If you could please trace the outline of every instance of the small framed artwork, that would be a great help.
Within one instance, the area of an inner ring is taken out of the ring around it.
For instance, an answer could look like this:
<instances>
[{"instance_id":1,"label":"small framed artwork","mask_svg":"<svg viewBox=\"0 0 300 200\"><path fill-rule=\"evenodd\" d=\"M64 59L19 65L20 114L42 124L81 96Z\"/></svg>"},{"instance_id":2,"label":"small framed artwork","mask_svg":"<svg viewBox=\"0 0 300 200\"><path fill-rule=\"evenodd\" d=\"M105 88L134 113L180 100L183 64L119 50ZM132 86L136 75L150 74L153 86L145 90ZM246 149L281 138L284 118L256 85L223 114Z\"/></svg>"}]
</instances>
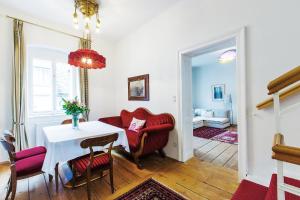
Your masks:
<instances>
[{"instance_id":1,"label":"small framed artwork","mask_svg":"<svg viewBox=\"0 0 300 200\"><path fill-rule=\"evenodd\" d=\"M223 84L214 84L216 85L212 85L212 100L215 101L224 101L225 93L225 85Z\"/></svg>"},{"instance_id":2,"label":"small framed artwork","mask_svg":"<svg viewBox=\"0 0 300 200\"><path fill-rule=\"evenodd\" d=\"M139 101L149 101L149 74L144 74L146 75L142 75L128 78L128 100Z\"/></svg>"}]
</instances>

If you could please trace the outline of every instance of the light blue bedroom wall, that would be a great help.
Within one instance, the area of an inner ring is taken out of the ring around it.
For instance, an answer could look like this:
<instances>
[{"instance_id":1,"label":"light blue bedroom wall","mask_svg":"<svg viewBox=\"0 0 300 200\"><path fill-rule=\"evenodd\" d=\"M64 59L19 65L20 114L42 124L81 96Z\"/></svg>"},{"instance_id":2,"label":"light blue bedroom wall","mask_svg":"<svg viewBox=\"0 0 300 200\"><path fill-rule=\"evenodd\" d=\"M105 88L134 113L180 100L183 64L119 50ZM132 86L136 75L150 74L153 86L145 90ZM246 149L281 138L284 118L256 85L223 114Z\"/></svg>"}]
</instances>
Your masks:
<instances>
[{"instance_id":1,"label":"light blue bedroom wall","mask_svg":"<svg viewBox=\"0 0 300 200\"><path fill-rule=\"evenodd\" d=\"M228 105L226 105L224 101L212 101L212 85L217 84L225 84L225 97L227 94L231 94L232 102L233 119L233 123L236 124L237 122L237 116L236 93L236 84L235 77L236 73L235 66L235 61L227 64L221 64L217 63L199 67L192 67L192 80L193 102L193 108L218 109L229 109Z\"/></svg>"}]
</instances>

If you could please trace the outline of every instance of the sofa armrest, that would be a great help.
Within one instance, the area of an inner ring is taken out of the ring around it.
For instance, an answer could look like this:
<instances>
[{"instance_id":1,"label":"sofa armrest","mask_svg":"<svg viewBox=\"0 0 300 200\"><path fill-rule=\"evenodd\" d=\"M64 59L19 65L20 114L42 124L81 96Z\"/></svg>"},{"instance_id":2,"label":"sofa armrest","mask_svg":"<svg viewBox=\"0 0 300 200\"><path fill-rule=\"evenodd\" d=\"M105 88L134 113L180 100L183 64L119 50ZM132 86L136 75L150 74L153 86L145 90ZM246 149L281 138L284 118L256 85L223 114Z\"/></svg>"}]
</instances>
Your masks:
<instances>
[{"instance_id":1,"label":"sofa armrest","mask_svg":"<svg viewBox=\"0 0 300 200\"><path fill-rule=\"evenodd\" d=\"M154 132L167 131L171 131L174 127L174 125L170 124L160 124L162 125L157 125L149 127L147 127L145 128L140 130L140 133L145 133L145 132L149 133Z\"/></svg>"},{"instance_id":2,"label":"sofa armrest","mask_svg":"<svg viewBox=\"0 0 300 200\"><path fill-rule=\"evenodd\" d=\"M122 121L120 116L112 116L114 117L99 118L98 121L106 123L117 127L122 128Z\"/></svg>"}]
</instances>

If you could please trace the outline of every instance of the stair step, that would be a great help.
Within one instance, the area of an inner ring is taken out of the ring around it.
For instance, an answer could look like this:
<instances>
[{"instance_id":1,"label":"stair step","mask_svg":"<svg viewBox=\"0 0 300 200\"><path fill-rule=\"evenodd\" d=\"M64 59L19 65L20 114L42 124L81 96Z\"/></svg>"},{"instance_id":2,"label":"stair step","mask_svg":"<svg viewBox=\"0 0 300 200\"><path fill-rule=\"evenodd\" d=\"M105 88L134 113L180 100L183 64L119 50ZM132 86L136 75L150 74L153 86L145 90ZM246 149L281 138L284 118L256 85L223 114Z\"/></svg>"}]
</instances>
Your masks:
<instances>
[{"instance_id":1,"label":"stair step","mask_svg":"<svg viewBox=\"0 0 300 200\"><path fill-rule=\"evenodd\" d=\"M277 200L277 175L275 174L273 174L271 179L268 191L266 195L265 200ZM284 182L290 185L300 188L300 180L297 180L292 178L286 177L284 177ZM285 199L288 200L300 200L300 196L297 196L293 194L285 192Z\"/></svg>"},{"instance_id":2,"label":"stair step","mask_svg":"<svg viewBox=\"0 0 300 200\"><path fill-rule=\"evenodd\" d=\"M247 180L243 180L240 184L237 190L234 195L233 194L232 200L277 200L277 175L273 173L270 183L269 188L266 187ZM292 179L294 178L284 177L284 182L287 184L300 188L300 180ZM300 200L300 196L296 196L296 195L286 192L285 195L285 200Z\"/></svg>"},{"instance_id":3,"label":"stair step","mask_svg":"<svg viewBox=\"0 0 300 200\"><path fill-rule=\"evenodd\" d=\"M242 180L237 190L234 195L233 194L232 200L264 200L267 193L268 189L267 187L263 186L247 180Z\"/></svg>"}]
</instances>

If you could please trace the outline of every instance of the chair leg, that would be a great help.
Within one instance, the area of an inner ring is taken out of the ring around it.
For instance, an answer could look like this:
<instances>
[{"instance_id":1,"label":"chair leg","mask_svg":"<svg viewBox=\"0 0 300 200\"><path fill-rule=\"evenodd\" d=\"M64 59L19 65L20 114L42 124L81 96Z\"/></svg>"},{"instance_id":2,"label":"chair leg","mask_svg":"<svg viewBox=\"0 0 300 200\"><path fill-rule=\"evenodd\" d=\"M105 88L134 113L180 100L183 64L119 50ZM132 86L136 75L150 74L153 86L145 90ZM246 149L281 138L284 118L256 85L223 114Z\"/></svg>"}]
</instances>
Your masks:
<instances>
[{"instance_id":1,"label":"chair leg","mask_svg":"<svg viewBox=\"0 0 300 200\"><path fill-rule=\"evenodd\" d=\"M111 192L114 193L114 187L113 174L113 166L111 166L109 172L110 170L109 174L110 172L110 178Z\"/></svg>"},{"instance_id":2,"label":"chair leg","mask_svg":"<svg viewBox=\"0 0 300 200\"><path fill-rule=\"evenodd\" d=\"M58 162L55 166L55 180L56 188L56 192L58 192L58 164L59 164Z\"/></svg>"},{"instance_id":3,"label":"chair leg","mask_svg":"<svg viewBox=\"0 0 300 200\"><path fill-rule=\"evenodd\" d=\"M72 176L73 174L72 181L72 189L74 189L76 184L76 172L72 166Z\"/></svg>"},{"instance_id":4,"label":"chair leg","mask_svg":"<svg viewBox=\"0 0 300 200\"><path fill-rule=\"evenodd\" d=\"M11 200L14 200L15 198L17 186L17 182L16 178L14 179L13 177L11 181L12 187L11 196Z\"/></svg>"},{"instance_id":5,"label":"chair leg","mask_svg":"<svg viewBox=\"0 0 300 200\"><path fill-rule=\"evenodd\" d=\"M8 198L12 190L12 186L11 177L8 182L8 187L6 195L5 200L8 200Z\"/></svg>"},{"instance_id":6,"label":"chair leg","mask_svg":"<svg viewBox=\"0 0 300 200\"><path fill-rule=\"evenodd\" d=\"M92 199L91 198L90 189L90 172L91 174L90 169L87 169L87 190L88 200Z\"/></svg>"},{"instance_id":7,"label":"chair leg","mask_svg":"<svg viewBox=\"0 0 300 200\"><path fill-rule=\"evenodd\" d=\"M52 182L53 178L53 175L49 174L49 182Z\"/></svg>"}]
</instances>

